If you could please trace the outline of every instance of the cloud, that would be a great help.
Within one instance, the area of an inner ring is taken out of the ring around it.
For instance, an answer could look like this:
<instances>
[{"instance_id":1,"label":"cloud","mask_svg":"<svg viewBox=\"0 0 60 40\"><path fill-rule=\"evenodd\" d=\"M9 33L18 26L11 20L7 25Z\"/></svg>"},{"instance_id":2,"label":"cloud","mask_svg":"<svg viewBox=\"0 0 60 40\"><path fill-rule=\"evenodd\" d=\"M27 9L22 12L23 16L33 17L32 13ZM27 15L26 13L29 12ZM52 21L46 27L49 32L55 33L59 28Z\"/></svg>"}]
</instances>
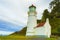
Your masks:
<instances>
[{"instance_id":1,"label":"cloud","mask_svg":"<svg viewBox=\"0 0 60 40\"><path fill-rule=\"evenodd\" d=\"M27 19L28 17L27 16L28 14L27 14L28 8L30 5L34 4L37 7L37 18L41 18L42 15L42 13L44 9L48 8L48 5L50 1L47 0L47 1L44 1L44 0L0 0L0 16L1 18L0 19L3 19L4 20L5 19L7 21L7 18L11 22L12 21L15 22L15 21L20 24L22 23L26 25L27 24ZM48 2L47 2L48 1ZM2 18L3 17L3 18Z\"/></svg>"},{"instance_id":2,"label":"cloud","mask_svg":"<svg viewBox=\"0 0 60 40\"><path fill-rule=\"evenodd\" d=\"M0 20L3 20L11 23L14 24L22 26L24 25L25 27L27 25L28 15L27 11L28 12L30 10L27 8L33 4L37 7L36 12L37 10L37 19L41 19L43 11L43 10L47 8L48 10L49 4L51 1L52 0L0 0Z\"/></svg>"},{"instance_id":3,"label":"cloud","mask_svg":"<svg viewBox=\"0 0 60 40\"><path fill-rule=\"evenodd\" d=\"M1 30L5 31L9 31L13 32L21 30L23 27L24 26L14 24L3 20L0 20L0 31L3 31Z\"/></svg>"},{"instance_id":4,"label":"cloud","mask_svg":"<svg viewBox=\"0 0 60 40\"><path fill-rule=\"evenodd\" d=\"M2 19L8 21L8 19L10 23L11 21L15 23L22 24L20 23L24 24L26 20L25 17L26 19L25 14L27 14L23 11L25 10L21 10L24 8L18 5L20 5L22 4L17 1L19 0L9 0L11 1L5 0L6 1L2 0L0 6L0 19ZM1 4L2 4L2 5L1 6ZM20 8L19 9L19 7L20 7ZM21 11L22 11L22 12L21 13ZM23 21L22 22L22 20L23 20ZM25 20L25 21L24 22L24 20Z\"/></svg>"},{"instance_id":5,"label":"cloud","mask_svg":"<svg viewBox=\"0 0 60 40\"><path fill-rule=\"evenodd\" d=\"M14 32L6 31L0 31L0 35L8 35L13 33Z\"/></svg>"}]
</instances>

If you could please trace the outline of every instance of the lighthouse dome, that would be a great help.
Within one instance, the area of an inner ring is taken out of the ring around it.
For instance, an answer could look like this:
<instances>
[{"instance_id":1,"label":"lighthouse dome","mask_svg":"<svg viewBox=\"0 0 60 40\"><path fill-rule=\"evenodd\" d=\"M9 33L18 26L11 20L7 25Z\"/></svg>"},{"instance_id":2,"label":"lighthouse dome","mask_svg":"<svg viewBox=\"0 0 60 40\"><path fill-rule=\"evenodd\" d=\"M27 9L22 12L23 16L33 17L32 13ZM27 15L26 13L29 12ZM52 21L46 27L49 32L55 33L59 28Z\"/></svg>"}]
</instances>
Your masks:
<instances>
[{"instance_id":1,"label":"lighthouse dome","mask_svg":"<svg viewBox=\"0 0 60 40\"><path fill-rule=\"evenodd\" d=\"M32 12L36 11L36 7L33 5L32 4L29 8L29 11Z\"/></svg>"}]
</instances>

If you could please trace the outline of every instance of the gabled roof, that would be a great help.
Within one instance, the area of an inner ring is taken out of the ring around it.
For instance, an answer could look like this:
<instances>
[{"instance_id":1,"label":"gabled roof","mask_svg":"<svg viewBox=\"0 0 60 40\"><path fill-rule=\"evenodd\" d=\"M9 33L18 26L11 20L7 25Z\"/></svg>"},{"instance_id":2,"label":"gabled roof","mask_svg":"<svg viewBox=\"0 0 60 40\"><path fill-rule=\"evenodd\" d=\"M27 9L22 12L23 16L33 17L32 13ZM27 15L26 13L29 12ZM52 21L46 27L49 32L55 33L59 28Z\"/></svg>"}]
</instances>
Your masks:
<instances>
[{"instance_id":1,"label":"gabled roof","mask_svg":"<svg viewBox=\"0 0 60 40\"><path fill-rule=\"evenodd\" d=\"M39 27L43 27L45 23L46 22L42 22L38 24L37 25L35 28Z\"/></svg>"},{"instance_id":2,"label":"gabled roof","mask_svg":"<svg viewBox=\"0 0 60 40\"><path fill-rule=\"evenodd\" d=\"M49 23L49 19L47 18L45 22L42 22L38 24L37 25L35 28L39 27L43 27L46 23L46 25L51 25Z\"/></svg>"}]
</instances>

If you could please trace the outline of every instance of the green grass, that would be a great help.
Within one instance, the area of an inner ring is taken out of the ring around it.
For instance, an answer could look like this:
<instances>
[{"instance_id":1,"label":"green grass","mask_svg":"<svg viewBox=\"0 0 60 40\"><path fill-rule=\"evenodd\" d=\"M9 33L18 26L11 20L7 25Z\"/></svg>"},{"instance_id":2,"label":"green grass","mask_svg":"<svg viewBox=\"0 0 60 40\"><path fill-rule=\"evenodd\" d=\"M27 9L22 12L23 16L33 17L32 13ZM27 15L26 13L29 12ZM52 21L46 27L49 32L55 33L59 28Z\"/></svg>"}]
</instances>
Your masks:
<instances>
[{"instance_id":1,"label":"green grass","mask_svg":"<svg viewBox=\"0 0 60 40\"><path fill-rule=\"evenodd\" d=\"M35 36L31 36L29 37L16 35L12 35L10 36L0 36L0 40L43 40L41 39L46 40L57 40L57 38L43 38Z\"/></svg>"}]
</instances>

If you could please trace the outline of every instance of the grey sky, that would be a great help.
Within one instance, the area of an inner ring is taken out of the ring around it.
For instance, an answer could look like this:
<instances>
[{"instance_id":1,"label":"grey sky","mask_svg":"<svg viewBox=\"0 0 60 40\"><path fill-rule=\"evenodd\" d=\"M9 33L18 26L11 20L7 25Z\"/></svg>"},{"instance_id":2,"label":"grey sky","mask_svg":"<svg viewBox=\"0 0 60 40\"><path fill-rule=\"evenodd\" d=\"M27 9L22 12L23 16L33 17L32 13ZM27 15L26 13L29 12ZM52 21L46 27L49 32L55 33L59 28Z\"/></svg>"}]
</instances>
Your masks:
<instances>
[{"instance_id":1,"label":"grey sky","mask_svg":"<svg viewBox=\"0 0 60 40\"><path fill-rule=\"evenodd\" d=\"M36 11L37 9L37 19L41 19L43 10L45 9L49 9L49 2L50 4L51 0L0 0L0 20L4 20L9 22L14 23L14 24L24 26L22 25L27 25L28 13L27 14L28 10L28 7L32 5L33 4L37 7Z\"/></svg>"}]
</instances>

